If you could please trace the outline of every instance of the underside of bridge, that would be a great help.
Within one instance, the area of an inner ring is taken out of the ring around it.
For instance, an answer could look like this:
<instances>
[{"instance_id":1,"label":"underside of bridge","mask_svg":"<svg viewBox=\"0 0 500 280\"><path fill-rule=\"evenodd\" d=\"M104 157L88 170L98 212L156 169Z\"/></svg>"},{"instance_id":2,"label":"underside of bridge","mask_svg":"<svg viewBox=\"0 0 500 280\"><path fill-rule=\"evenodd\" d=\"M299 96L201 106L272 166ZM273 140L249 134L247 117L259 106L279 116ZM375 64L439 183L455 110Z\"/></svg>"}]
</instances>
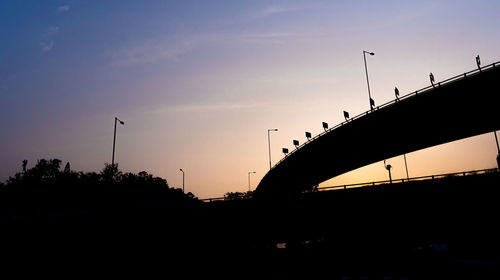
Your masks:
<instances>
[{"instance_id":1,"label":"underside of bridge","mask_svg":"<svg viewBox=\"0 0 500 280\"><path fill-rule=\"evenodd\" d=\"M255 198L270 197L274 198L290 196L312 188L319 183L347 172L385 159L441 144L478 135L500 129L500 67L494 65L485 70L467 75L447 83L437 84L433 87L368 113L326 133L303 146L291 154L270 170L260 182L255 192Z\"/></svg>"}]
</instances>

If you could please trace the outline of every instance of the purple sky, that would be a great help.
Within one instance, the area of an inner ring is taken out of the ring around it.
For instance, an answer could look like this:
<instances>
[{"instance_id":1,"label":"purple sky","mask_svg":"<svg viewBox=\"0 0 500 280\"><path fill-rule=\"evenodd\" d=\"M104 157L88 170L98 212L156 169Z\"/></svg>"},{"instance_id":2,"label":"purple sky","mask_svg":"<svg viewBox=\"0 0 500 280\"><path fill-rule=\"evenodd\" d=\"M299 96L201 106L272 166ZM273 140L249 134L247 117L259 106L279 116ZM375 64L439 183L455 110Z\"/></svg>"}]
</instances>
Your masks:
<instances>
[{"instance_id":1,"label":"purple sky","mask_svg":"<svg viewBox=\"0 0 500 280\"><path fill-rule=\"evenodd\" d=\"M143 170L165 178L172 187L181 187L182 177L179 168L186 170L186 189L202 198L221 196L228 191L244 191L248 189L248 172L252 170L253 189L268 169L267 129L276 127L280 130L272 135L273 163L281 159L281 147L293 148L292 139L304 140L304 131L322 132L321 122L326 121L332 126L343 120L342 110L347 110L354 116L368 109L368 102L362 50L374 51L377 55L367 58L372 95L378 105L393 99L394 85L404 94L428 85L428 74L432 71L437 81L474 69L475 56L479 54L484 65L500 60L500 38L498 34L500 1L374 1L34 1L5 1L0 4L0 128L0 182L21 170L22 159L28 159L30 168L39 158L58 158L80 171L98 171L111 159L114 117L124 120L117 133L116 160L122 170L136 172ZM412 176L495 167L496 148L492 133L408 154L408 165ZM380 162L330 180L322 186L385 179L388 174ZM395 177L405 177L401 157L390 159Z\"/></svg>"}]
</instances>

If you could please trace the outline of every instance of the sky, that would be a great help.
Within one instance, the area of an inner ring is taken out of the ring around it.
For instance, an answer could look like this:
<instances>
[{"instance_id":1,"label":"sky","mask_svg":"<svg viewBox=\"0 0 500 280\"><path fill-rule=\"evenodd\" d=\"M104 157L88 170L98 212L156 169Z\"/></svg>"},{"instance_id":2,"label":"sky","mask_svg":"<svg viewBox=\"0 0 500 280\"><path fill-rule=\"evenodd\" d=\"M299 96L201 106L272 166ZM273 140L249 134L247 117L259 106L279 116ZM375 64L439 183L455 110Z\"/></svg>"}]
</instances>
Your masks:
<instances>
[{"instance_id":1,"label":"sky","mask_svg":"<svg viewBox=\"0 0 500 280\"><path fill-rule=\"evenodd\" d=\"M372 51L376 54L367 58L372 97L378 105L392 100L394 86L398 87L402 95L427 86L429 71L440 81L476 68L475 56L480 55L483 66L500 60L499 1L217 1L1 1L0 9L0 183L20 170L23 158L31 168L40 158L59 158L78 171L100 171L111 159L115 116L126 123L117 127L115 160L124 172L144 171L165 178L171 187L182 187L181 167L185 172L185 189L200 198L221 197L225 192L248 191L248 172L255 171L250 177L252 190L269 169L267 128L279 128L271 136L271 152L273 164L282 158L281 147L293 148L292 139L305 140L304 131L320 134L323 120L333 126L343 121L343 109L353 116L369 109L362 50ZM407 154L410 177L496 167L496 147L494 135L491 133ZM379 162L331 179L319 186L337 185L387 179L387 172ZM393 178L406 177L402 156L387 160L393 167Z\"/></svg>"}]
</instances>

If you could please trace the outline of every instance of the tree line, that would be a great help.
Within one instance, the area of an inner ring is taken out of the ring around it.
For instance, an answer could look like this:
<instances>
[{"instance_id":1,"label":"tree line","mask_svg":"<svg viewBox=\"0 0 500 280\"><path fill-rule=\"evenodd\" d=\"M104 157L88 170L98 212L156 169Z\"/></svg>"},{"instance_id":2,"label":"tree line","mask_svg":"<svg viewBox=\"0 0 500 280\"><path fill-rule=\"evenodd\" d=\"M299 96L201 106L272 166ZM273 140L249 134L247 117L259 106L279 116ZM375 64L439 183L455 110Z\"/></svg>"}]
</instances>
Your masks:
<instances>
[{"instance_id":1,"label":"tree line","mask_svg":"<svg viewBox=\"0 0 500 280\"><path fill-rule=\"evenodd\" d=\"M110 164L106 163L103 169L99 172L84 172L72 170L69 162L61 169L62 160L58 159L39 159L31 169L27 167L29 161L25 160L22 163L22 171L10 176L5 183L0 183L0 194L35 195L51 195L62 196L74 194L86 196L127 196L137 198L148 198L178 200L198 200L192 193L183 194L182 189L174 188L169 187L167 180L160 177L156 177L144 171L135 174L131 172L124 172L120 171L117 164Z\"/></svg>"}]
</instances>

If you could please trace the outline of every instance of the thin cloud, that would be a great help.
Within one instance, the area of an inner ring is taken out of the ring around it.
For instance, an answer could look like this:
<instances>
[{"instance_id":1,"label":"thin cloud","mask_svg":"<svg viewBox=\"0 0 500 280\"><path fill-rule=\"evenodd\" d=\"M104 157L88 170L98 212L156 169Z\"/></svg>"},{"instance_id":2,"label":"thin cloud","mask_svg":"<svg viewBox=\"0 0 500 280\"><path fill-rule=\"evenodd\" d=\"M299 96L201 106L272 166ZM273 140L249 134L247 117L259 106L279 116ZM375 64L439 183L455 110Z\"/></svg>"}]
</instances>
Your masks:
<instances>
[{"instance_id":1,"label":"thin cloud","mask_svg":"<svg viewBox=\"0 0 500 280\"><path fill-rule=\"evenodd\" d=\"M296 5L269 5L261 10L258 14L257 16L260 17L266 17L275 15L294 11L301 10L302 8Z\"/></svg>"},{"instance_id":2,"label":"thin cloud","mask_svg":"<svg viewBox=\"0 0 500 280\"><path fill-rule=\"evenodd\" d=\"M267 39L272 38L270 39L281 38L285 38L296 37L300 35L302 35L301 34L286 32L270 32L266 33L257 33L243 34L242 36L243 38L260 39Z\"/></svg>"},{"instance_id":3,"label":"thin cloud","mask_svg":"<svg viewBox=\"0 0 500 280\"><path fill-rule=\"evenodd\" d=\"M163 61L174 60L200 46L212 42L219 42L228 36L225 34L205 34L199 35L195 34L181 37L157 37L135 42L113 51L109 51L106 55L112 59L115 64L121 65L140 64L155 63Z\"/></svg>"},{"instance_id":4,"label":"thin cloud","mask_svg":"<svg viewBox=\"0 0 500 280\"><path fill-rule=\"evenodd\" d=\"M296 38L300 35L292 33L272 32L267 33L255 33L241 34L239 37L243 42L253 44L262 44L266 45L271 44L285 44L288 40Z\"/></svg>"},{"instance_id":5,"label":"thin cloud","mask_svg":"<svg viewBox=\"0 0 500 280\"><path fill-rule=\"evenodd\" d=\"M157 114L169 112L170 113L193 113L212 112L216 112L234 110L241 110L259 108L264 106L263 104L253 103L230 103L224 102L226 103L202 104L191 104L183 105L169 106L158 109L152 111L153 114Z\"/></svg>"},{"instance_id":6,"label":"thin cloud","mask_svg":"<svg viewBox=\"0 0 500 280\"><path fill-rule=\"evenodd\" d=\"M156 63L175 60L188 53L207 44L210 45L230 44L235 42L239 43L243 42L248 43L282 43L287 40L293 38L302 38L314 36L320 36L324 34L312 34L285 32L278 32L250 33L243 33L238 32L201 34L186 35L181 38L170 37L166 38L162 37L153 38L149 38L131 43L120 48L114 49L105 53L105 56L111 59L112 63L118 65L131 65Z\"/></svg>"},{"instance_id":7,"label":"thin cloud","mask_svg":"<svg viewBox=\"0 0 500 280\"><path fill-rule=\"evenodd\" d=\"M298 40L308 40L315 39L326 36L326 34L320 32L310 33L312 32L307 33L299 32L282 32L276 31L278 32L268 32L239 34L238 38L243 41L247 43L260 44L283 44L291 42L291 40L297 41Z\"/></svg>"},{"instance_id":8,"label":"thin cloud","mask_svg":"<svg viewBox=\"0 0 500 280\"><path fill-rule=\"evenodd\" d=\"M57 26L49 26L51 27L47 28L45 35L48 36L54 35L58 33L60 30L61 29Z\"/></svg>"},{"instance_id":9,"label":"thin cloud","mask_svg":"<svg viewBox=\"0 0 500 280\"><path fill-rule=\"evenodd\" d=\"M54 42L53 39L58 32L59 34L60 28L57 26L51 26L41 33L41 38L40 36L41 41L39 44L40 47L42 52L48 52L52 50L54 46Z\"/></svg>"},{"instance_id":10,"label":"thin cloud","mask_svg":"<svg viewBox=\"0 0 500 280\"><path fill-rule=\"evenodd\" d=\"M160 40L149 40L147 41L124 47L109 54L115 63L121 65L153 63L163 60L173 59L187 52L192 49L192 43L189 41L182 41L172 42Z\"/></svg>"},{"instance_id":11,"label":"thin cloud","mask_svg":"<svg viewBox=\"0 0 500 280\"><path fill-rule=\"evenodd\" d=\"M48 52L52 50L54 46L54 42L52 40L49 42L42 42L40 43L41 51L44 52Z\"/></svg>"},{"instance_id":12,"label":"thin cloud","mask_svg":"<svg viewBox=\"0 0 500 280\"><path fill-rule=\"evenodd\" d=\"M62 5L64 6L59 6L57 9L57 11L62 13L67 12L70 10L70 6L68 5Z\"/></svg>"}]
</instances>

